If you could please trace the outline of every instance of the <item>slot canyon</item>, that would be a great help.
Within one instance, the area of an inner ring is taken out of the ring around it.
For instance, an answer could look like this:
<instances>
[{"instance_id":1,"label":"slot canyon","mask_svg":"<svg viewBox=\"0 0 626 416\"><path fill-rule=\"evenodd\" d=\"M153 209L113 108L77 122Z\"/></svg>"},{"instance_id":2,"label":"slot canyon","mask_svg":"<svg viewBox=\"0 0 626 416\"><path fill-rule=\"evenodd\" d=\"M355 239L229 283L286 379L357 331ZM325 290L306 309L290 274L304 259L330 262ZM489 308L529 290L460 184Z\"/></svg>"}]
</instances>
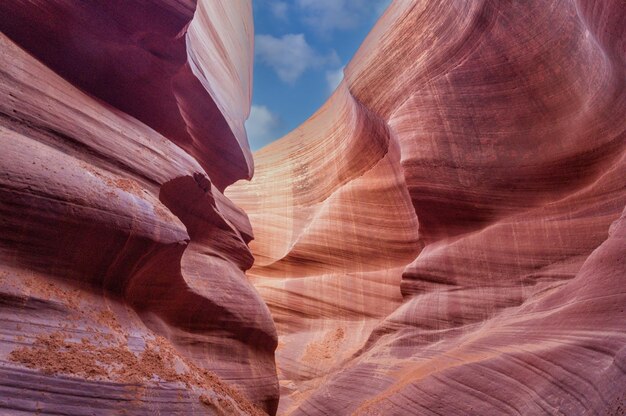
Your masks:
<instances>
[{"instance_id":1,"label":"slot canyon","mask_svg":"<svg viewBox=\"0 0 626 416\"><path fill-rule=\"evenodd\" d=\"M618 416L626 413L626 2L619 0L393 0L344 69L344 79L318 111L296 129L252 154L244 122L250 115L255 41L251 0L0 0L0 415L439 415L511 415Z\"/></svg>"}]
</instances>

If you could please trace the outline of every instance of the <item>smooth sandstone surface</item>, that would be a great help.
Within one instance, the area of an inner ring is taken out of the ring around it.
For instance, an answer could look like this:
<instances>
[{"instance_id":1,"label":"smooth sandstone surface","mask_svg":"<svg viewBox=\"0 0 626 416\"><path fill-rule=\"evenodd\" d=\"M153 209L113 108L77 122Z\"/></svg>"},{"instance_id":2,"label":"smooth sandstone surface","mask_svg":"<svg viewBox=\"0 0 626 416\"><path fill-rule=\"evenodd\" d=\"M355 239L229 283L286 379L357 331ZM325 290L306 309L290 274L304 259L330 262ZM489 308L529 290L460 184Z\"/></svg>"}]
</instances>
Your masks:
<instances>
[{"instance_id":1,"label":"smooth sandstone surface","mask_svg":"<svg viewBox=\"0 0 626 416\"><path fill-rule=\"evenodd\" d=\"M0 1L0 141L0 414L241 414L340 415L622 415L626 413L626 46L626 5L620 0L532 0L523 2L394 0L345 69L344 80L319 111L289 135L255 153L253 162L243 123L250 111L253 25L250 2L243 0L66 2Z\"/></svg>"},{"instance_id":2,"label":"smooth sandstone surface","mask_svg":"<svg viewBox=\"0 0 626 416\"><path fill-rule=\"evenodd\" d=\"M252 177L253 163L243 124L249 113L251 90L252 39L253 31L250 1L245 0L223 1L202 1L196 6L195 0L158 0L154 1L126 0L80 3L60 1L33 2L19 0L0 3L0 22L4 33L39 60L79 88L143 122L181 147L198 161L210 176L213 183L219 190L239 179Z\"/></svg>"},{"instance_id":3,"label":"smooth sandstone surface","mask_svg":"<svg viewBox=\"0 0 626 416\"><path fill-rule=\"evenodd\" d=\"M257 261L248 272L271 310L279 333L277 360L281 389L279 413L298 415L466 415L507 414L618 415L626 412L626 260L623 230L626 195L626 5L618 1L539 0L526 2L462 1L394 1L346 68L344 80L327 103L301 127L255 154L256 174L251 182L238 182L225 193L247 212L256 236L250 247Z\"/></svg>"},{"instance_id":4,"label":"smooth sandstone surface","mask_svg":"<svg viewBox=\"0 0 626 416\"><path fill-rule=\"evenodd\" d=\"M276 331L268 308L243 273L254 261L247 245L253 234L246 214L220 192L227 184L252 175L252 162L243 123L249 111L252 62L252 15L249 1L208 1L198 2L31 2L21 1L0 3L0 95L0 166L0 413L96 415L129 414L274 414L279 396L274 359Z\"/></svg>"}]
</instances>

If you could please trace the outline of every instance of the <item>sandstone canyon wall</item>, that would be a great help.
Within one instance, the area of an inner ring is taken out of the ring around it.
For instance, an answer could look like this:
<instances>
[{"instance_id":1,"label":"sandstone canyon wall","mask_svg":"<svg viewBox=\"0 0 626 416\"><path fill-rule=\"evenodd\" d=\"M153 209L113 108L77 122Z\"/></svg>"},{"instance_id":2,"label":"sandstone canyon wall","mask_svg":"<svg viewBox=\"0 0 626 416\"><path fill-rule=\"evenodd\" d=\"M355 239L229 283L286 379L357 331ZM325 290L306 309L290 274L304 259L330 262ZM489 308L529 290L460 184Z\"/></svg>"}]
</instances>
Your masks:
<instances>
[{"instance_id":1,"label":"sandstone canyon wall","mask_svg":"<svg viewBox=\"0 0 626 416\"><path fill-rule=\"evenodd\" d=\"M255 154L256 174L252 181L234 184L225 193L247 212L256 236L251 246L256 262L248 272L272 312L279 334L277 361L281 390L279 413L298 415L445 415L538 414L587 415L623 414L626 407L626 242L624 234L626 195L626 5L615 0L452 1L399 1L394 1L344 71L344 79L328 102L301 127Z\"/></svg>"},{"instance_id":2,"label":"sandstone canyon wall","mask_svg":"<svg viewBox=\"0 0 626 416\"><path fill-rule=\"evenodd\" d=\"M0 414L248 414L261 412L300 415L621 415L626 409L626 33L626 5L620 0L441 1L394 0L345 70L345 78L324 106L297 130L254 154L255 172L243 125L250 107L253 28L250 3L243 0L183 0L83 2L0 1L0 141Z\"/></svg>"},{"instance_id":3,"label":"sandstone canyon wall","mask_svg":"<svg viewBox=\"0 0 626 416\"><path fill-rule=\"evenodd\" d=\"M250 108L253 35L251 4L246 0L158 1L102 1L98 2L0 1L0 94L0 164L0 414L70 414L74 415L274 413L279 399L274 358L276 331L267 307L243 274L254 260L247 246L253 235L248 219L221 191L229 184L253 174L252 159L243 125Z\"/></svg>"}]
</instances>

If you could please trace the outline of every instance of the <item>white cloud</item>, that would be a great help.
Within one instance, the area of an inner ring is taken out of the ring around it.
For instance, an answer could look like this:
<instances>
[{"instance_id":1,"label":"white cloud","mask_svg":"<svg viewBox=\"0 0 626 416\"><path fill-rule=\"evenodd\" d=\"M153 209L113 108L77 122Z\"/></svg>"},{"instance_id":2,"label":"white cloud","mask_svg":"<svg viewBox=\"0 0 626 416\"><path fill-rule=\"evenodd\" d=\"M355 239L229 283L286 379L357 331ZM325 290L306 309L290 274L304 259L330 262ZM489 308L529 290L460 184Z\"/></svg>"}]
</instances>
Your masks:
<instances>
[{"instance_id":1,"label":"white cloud","mask_svg":"<svg viewBox=\"0 0 626 416\"><path fill-rule=\"evenodd\" d=\"M250 145L253 150L258 148L272 140L277 138L277 132L280 125L280 119L265 106L252 104L249 118L246 120L245 125Z\"/></svg>"},{"instance_id":2,"label":"white cloud","mask_svg":"<svg viewBox=\"0 0 626 416\"><path fill-rule=\"evenodd\" d=\"M255 35L255 54L260 62L272 68L282 81L292 84L309 68L318 68L327 65L336 65L339 60L337 54L333 51L327 56L323 56L313 49L307 42L303 34L286 34L279 38L269 35Z\"/></svg>"},{"instance_id":3,"label":"white cloud","mask_svg":"<svg viewBox=\"0 0 626 416\"><path fill-rule=\"evenodd\" d=\"M286 20L287 18L287 14L288 6L286 2L282 1L271 1L273 2L269 3L270 10L273 16L278 19L282 20Z\"/></svg>"},{"instance_id":4,"label":"white cloud","mask_svg":"<svg viewBox=\"0 0 626 416\"><path fill-rule=\"evenodd\" d=\"M344 76L343 69L344 71L344 67L342 67L335 70L326 71L326 79L328 87L331 92L335 90L342 80Z\"/></svg>"},{"instance_id":5,"label":"white cloud","mask_svg":"<svg viewBox=\"0 0 626 416\"><path fill-rule=\"evenodd\" d=\"M335 30L343 30L352 29L356 27L370 19L379 17L380 15L389 4L391 0L296 0L296 4L301 12L303 22L311 27L320 34L324 35L328 35Z\"/></svg>"}]
</instances>

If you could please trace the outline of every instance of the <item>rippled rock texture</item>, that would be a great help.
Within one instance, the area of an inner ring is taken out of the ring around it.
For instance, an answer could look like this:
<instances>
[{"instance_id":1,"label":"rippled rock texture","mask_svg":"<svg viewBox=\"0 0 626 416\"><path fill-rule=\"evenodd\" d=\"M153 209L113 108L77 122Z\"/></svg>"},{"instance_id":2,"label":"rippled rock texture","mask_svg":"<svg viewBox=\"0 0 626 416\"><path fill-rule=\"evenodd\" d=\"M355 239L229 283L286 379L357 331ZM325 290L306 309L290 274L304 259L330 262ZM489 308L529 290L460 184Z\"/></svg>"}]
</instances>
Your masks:
<instances>
[{"instance_id":1,"label":"rippled rock texture","mask_svg":"<svg viewBox=\"0 0 626 416\"><path fill-rule=\"evenodd\" d=\"M626 58L626 5L621 0L541 0L506 2L485 0L433 1L394 1L344 71L346 77L327 103L301 127L255 154L256 177L230 187L225 193L247 212L256 236L251 246L256 262L248 272L272 312L279 334L277 361L282 392L279 413L298 415L485 415L498 414L621 415L626 409Z\"/></svg>"},{"instance_id":2,"label":"rippled rock texture","mask_svg":"<svg viewBox=\"0 0 626 416\"><path fill-rule=\"evenodd\" d=\"M254 263L247 245L253 236L246 214L223 195L225 186L253 174L252 161L243 124L249 112L253 37L251 3L243 0L163 1L37 2L16 0L0 2L0 144L0 414L70 414L74 415L274 413L279 399L274 356L277 334L268 309L243 272Z\"/></svg>"},{"instance_id":3,"label":"rippled rock texture","mask_svg":"<svg viewBox=\"0 0 626 416\"><path fill-rule=\"evenodd\" d=\"M252 32L251 4L243 0L66 2L0 1L0 141L0 410L10 414L229 414L261 412L300 415L622 415L626 408L626 38L626 7L621 0L536 0L509 2L489 0L394 0L346 68L344 80L324 106L297 130L255 154L255 174L243 124L250 107Z\"/></svg>"}]
</instances>

